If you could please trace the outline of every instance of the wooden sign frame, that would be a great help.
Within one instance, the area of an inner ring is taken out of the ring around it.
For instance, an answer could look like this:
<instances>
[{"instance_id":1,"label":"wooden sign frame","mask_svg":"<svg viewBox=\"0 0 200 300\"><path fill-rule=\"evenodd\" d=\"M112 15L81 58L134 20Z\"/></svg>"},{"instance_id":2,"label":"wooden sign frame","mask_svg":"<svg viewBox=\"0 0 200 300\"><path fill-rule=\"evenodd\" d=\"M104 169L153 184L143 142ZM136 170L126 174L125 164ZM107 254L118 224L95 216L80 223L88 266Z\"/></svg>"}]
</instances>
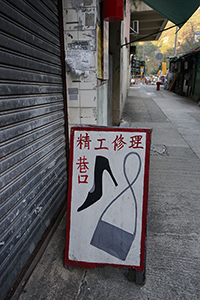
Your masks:
<instances>
[{"instance_id":1,"label":"wooden sign frame","mask_svg":"<svg viewBox=\"0 0 200 300\"><path fill-rule=\"evenodd\" d=\"M76 126L71 128L68 186L68 196L67 217L66 240L64 263L67 266L77 266L85 268L93 268L97 266L110 265L116 267L127 267L143 272L145 263L145 246L148 196L151 128L132 128Z\"/></svg>"}]
</instances>

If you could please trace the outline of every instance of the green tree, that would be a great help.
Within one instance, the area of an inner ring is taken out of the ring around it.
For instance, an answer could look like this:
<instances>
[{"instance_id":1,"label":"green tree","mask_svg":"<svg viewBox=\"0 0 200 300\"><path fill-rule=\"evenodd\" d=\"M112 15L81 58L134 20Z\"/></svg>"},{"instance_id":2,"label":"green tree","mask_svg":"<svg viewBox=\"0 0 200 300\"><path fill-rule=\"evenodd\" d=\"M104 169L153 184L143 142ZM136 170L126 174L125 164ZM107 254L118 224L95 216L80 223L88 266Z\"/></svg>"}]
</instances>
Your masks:
<instances>
[{"instance_id":1,"label":"green tree","mask_svg":"<svg viewBox=\"0 0 200 300\"><path fill-rule=\"evenodd\" d=\"M143 49L143 42L139 42L135 43L137 51L136 56L137 59L143 60L143 54L145 59L146 74L148 75L153 73L157 73L158 69L158 62L156 59L156 55L159 51L163 54L163 58L160 63L167 62L167 69L169 63L168 58L174 55L174 48L175 40L176 26L170 29L163 32L158 41L148 42L144 42L145 45ZM197 42L195 42L194 35L196 31L200 31L200 9L197 10L183 27L178 31L177 36L177 56L190 52L192 49L200 47L200 40ZM166 28L174 25L172 22L168 22Z\"/></svg>"}]
</instances>

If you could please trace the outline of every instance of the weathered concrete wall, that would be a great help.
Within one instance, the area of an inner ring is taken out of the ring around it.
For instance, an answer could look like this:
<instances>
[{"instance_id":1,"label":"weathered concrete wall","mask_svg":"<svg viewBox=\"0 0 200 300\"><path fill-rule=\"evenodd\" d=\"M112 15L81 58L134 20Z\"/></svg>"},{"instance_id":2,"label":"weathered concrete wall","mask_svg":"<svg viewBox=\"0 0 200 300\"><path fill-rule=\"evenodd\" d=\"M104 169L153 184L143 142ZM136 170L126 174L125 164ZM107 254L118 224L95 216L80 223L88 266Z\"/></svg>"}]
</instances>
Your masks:
<instances>
[{"instance_id":1,"label":"weathered concrete wall","mask_svg":"<svg viewBox=\"0 0 200 300\"><path fill-rule=\"evenodd\" d=\"M67 65L67 80L68 112L69 128L74 125L79 124L97 124L97 92L96 88L97 82L97 66L96 59L97 55L96 34L97 7L96 0L63 0L63 14L64 28L65 50L69 44L78 41L89 41L91 52L91 59L88 77L84 77L83 74L79 76L73 73Z\"/></svg>"},{"instance_id":2,"label":"weathered concrete wall","mask_svg":"<svg viewBox=\"0 0 200 300\"><path fill-rule=\"evenodd\" d=\"M107 125L112 125L112 113L110 113L112 110L112 96L111 98L112 92L111 90L112 88L111 82L112 78L112 73L109 64L110 64L109 49L109 26L110 26L109 22L105 21L102 20L102 17L99 13L98 18L98 22L101 23L102 33L102 46L101 50L102 56L102 64L103 66L102 71L102 75L101 79L99 78L98 77L97 86L97 101L98 121L98 125L109 126ZM98 63L100 59L99 56L99 52L97 55L98 59Z\"/></svg>"},{"instance_id":3,"label":"weathered concrete wall","mask_svg":"<svg viewBox=\"0 0 200 300\"><path fill-rule=\"evenodd\" d=\"M121 111L126 99L129 80L129 47L125 47L121 48L121 44L124 44L125 38L129 38L130 15L130 6L127 13L127 5L125 11L125 20L119 23L109 23L109 47L110 57L106 63L110 64L109 60L112 56L112 70L109 70L109 78L105 80L97 79L97 23L103 26L100 14L99 1L95 0L63 0L64 35L65 41L65 49L68 49L70 44L76 41L81 42L85 41L89 42L91 53L91 60L89 70L89 76L77 75L73 73L73 69L68 62L67 69L67 75L68 111L69 129L74 125L78 124L105 125L118 125L120 121ZM76 59L75 55L72 60L72 65Z\"/></svg>"},{"instance_id":4,"label":"weathered concrete wall","mask_svg":"<svg viewBox=\"0 0 200 300\"><path fill-rule=\"evenodd\" d=\"M130 7L131 11L139 11L137 12L143 11L141 12L145 11L148 11L153 9L146 4L140 0L131 0L130 3Z\"/></svg>"},{"instance_id":5,"label":"weathered concrete wall","mask_svg":"<svg viewBox=\"0 0 200 300\"><path fill-rule=\"evenodd\" d=\"M108 81L106 81L98 86L97 87L97 96L98 102L97 102L98 120L98 124L101 125L107 126L108 124L108 101L107 103L108 95Z\"/></svg>"},{"instance_id":6,"label":"weathered concrete wall","mask_svg":"<svg viewBox=\"0 0 200 300\"><path fill-rule=\"evenodd\" d=\"M113 85L112 92L112 124L115 126L120 123L121 113L124 104L126 100L129 83L130 78L130 74L129 53L130 53L129 48L125 46L121 48L121 45L129 41L130 16L130 8L126 6L124 14L124 21L117 23L110 23L110 51L112 55L113 61L113 82L112 87Z\"/></svg>"},{"instance_id":7,"label":"weathered concrete wall","mask_svg":"<svg viewBox=\"0 0 200 300\"><path fill-rule=\"evenodd\" d=\"M120 105L121 99L120 84L121 54L120 56L121 50L121 23L110 23L110 34L109 32L110 39L109 43L110 51L111 55L112 53L113 63L113 67L112 71L113 75L112 92L112 124L115 126L119 124L120 118Z\"/></svg>"},{"instance_id":8,"label":"weathered concrete wall","mask_svg":"<svg viewBox=\"0 0 200 300\"><path fill-rule=\"evenodd\" d=\"M121 116L122 110L126 100L129 86L130 78L130 45L126 45L128 46L123 46L121 49L121 90L120 109L120 118ZM124 19L121 25L121 44L129 43L130 39L130 2L126 0L126 6L124 10Z\"/></svg>"},{"instance_id":9,"label":"weathered concrete wall","mask_svg":"<svg viewBox=\"0 0 200 300\"><path fill-rule=\"evenodd\" d=\"M124 46L121 50L121 84L120 82L121 87L121 91L120 106L120 118L121 116L122 110L127 97L127 95L130 79L130 58L129 45L128 47ZM122 45L124 40L125 42L124 33L124 24L122 24Z\"/></svg>"},{"instance_id":10,"label":"weathered concrete wall","mask_svg":"<svg viewBox=\"0 0 200 300\"><path fill-rule=\"evenodd\" d=\"M113 72L112 74L113 66L113 58L111 54L109 54L109 73L108 90L108 126L111 126L112 124L112 92L113 76Z\"/></svg>"}]
</instances>

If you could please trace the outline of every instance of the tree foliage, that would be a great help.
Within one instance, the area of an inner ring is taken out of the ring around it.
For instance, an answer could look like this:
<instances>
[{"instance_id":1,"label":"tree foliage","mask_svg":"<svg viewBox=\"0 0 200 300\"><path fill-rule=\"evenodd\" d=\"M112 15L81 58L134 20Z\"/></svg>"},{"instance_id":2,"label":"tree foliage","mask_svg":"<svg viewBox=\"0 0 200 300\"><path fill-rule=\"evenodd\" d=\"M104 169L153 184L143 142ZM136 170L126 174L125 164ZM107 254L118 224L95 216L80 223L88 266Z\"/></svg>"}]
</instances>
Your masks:
<instances>
[{"instance_id":1,"label":"tree foliage","mask_svg":"<svg viewBox=\"0 0 200 300\"><path fill-rule=\"evenodd\" d=\"M159 51L163 54L163 58L160 64L164 61L168 63L168 59L167 58L174 55L175 35L176 31L176 27L163 32L158 41L148 42L140 42L136 43L137 49L136 58L141 60L145 57L146 67L146 73L149 74L157 73L158 69L158 63L159 63L156 59L156 55ZM177 40L176 55L179 56L189 52L196 48L200 47L200 39L196 41L194 37L196 31L200 31L200 7L183 26L177 33ZM169 21L165 27L171 27L174 24Z\"/></svg>"}]
</instances>

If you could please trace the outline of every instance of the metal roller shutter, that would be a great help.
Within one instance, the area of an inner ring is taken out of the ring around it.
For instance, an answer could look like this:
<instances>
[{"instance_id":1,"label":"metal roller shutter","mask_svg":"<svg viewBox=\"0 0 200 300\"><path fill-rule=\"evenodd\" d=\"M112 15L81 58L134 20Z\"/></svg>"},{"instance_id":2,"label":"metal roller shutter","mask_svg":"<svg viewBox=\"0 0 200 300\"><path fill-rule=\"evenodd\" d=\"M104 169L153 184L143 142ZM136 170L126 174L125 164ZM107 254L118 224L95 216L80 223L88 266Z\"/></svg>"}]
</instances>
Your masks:
<instances>
[{"instance_id":1,"label":"metal roller shutter","mask_svg":"<svg viewBox=\"0 0 200 300\"><path fill-rule=\"evenodd\" d=\"M59 24L58 1L48 0L9 0L5 1L0 0L0 117L1 127L0 140L1 144L0 151L1 162L0 201L0 298L3 299L22 268L35 248L42 235L50 223L53 217L65 200L67 187L65 125L61 55Z\"/></svg>"}]
</instances>

